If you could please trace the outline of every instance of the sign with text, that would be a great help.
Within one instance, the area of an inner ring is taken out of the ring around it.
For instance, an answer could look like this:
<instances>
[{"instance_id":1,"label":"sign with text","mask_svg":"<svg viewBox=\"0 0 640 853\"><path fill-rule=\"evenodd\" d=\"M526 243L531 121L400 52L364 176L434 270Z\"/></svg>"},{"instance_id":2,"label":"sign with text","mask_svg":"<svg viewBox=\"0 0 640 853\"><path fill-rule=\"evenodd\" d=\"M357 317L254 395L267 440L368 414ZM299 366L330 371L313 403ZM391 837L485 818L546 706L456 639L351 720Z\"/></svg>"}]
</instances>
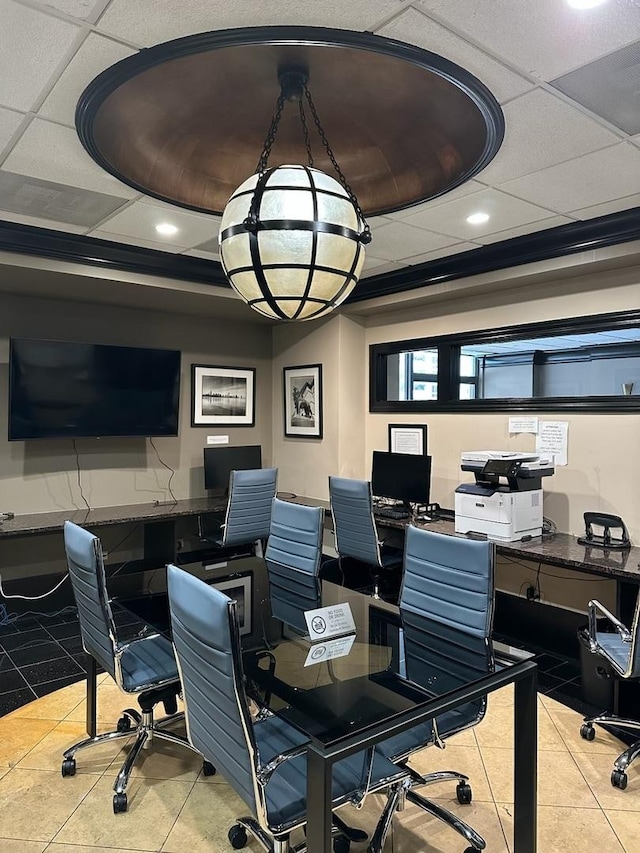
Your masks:
<instances>
[{"instance_id":1,"label":"sign with text","mask_svg":"<svg viewBox=\"0 0 640 853\"><path fill-rule=\"evenodd\" d=\"M349 603L344 603L311 610L304 613L310 637L312 641L322 640L344 634L355 632L355 625Z\"/></svg>"},{"instance_id":2,"label":"sign with text","mask_svg":"<svg viewBox=\"0 0 640 853\"><path fill-rule=\"evenodd\" d=\"M317 642L310 648L304 665L305 667L313 665L329 660L345 656L349 654L355 640L355 634L351 634L346 636L340 637L324 642Z\"/></svg>"}]
</instances>

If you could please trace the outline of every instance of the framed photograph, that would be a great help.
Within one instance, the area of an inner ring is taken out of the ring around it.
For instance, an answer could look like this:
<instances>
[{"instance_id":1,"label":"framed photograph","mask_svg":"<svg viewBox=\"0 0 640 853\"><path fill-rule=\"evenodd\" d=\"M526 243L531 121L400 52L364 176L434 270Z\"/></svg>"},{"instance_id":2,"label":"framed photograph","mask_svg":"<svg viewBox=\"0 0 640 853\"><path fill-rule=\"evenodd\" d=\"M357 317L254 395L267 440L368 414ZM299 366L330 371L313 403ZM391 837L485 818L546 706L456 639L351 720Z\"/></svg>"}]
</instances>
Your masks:
<instances>
[{"instance_id":1,"label":"framed photograph","mask_svg":"<svg viewBox=\"0 0 640 853\"><path fill-rule=\"evenodd\" d=\"M396 453L404 453L420 455L428 455L427 436L428 434L427 425L401 424L389 424L388 429L388 436L389 452Z\"/></svg>"},{"instance_id":2,"label":"framed photograph","mask_svg":"<svg viewBox=\"0 0 640 853\"><path fill-rule=\"evenodd\" d=\"M238 368L192 364L192 426L255 426L255 368Z\"/></svg>"},{"instance_id":3,"label":"framed photograph","mask_svg":"<svg viewBox=\"0 0 640 853\"><path fill-rule=\"evenodd\" d=\"M322 438L322 364L291 367L285 367L283 371L284 433L286 437L317 438Z\"/></svg>"},{"instance_id":4,"label":"framed photograph","mask_svg":"<svg viewBox=\"0 0 640 853\"><path fill-rule=\"evenodd\" d=\"M246 574L227 577L222 579L213 581L210 585L215 587L226 594L230 598L236 600L240 635L246 635L251 633L252 629L252 574Z\"/></svg>"}]
</instances>

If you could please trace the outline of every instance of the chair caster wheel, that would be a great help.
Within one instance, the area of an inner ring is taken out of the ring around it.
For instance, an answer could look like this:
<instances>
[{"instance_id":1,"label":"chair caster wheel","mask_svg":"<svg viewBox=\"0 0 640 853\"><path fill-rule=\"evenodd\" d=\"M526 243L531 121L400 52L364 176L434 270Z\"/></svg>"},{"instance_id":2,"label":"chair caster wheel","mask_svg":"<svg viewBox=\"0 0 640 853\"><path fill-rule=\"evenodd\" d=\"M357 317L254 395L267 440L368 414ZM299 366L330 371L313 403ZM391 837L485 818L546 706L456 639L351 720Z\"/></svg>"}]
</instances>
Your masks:
<instances>
[{"instance_id":1,"label":"chair caster wheel","mask_svg":"<svg viewBox=\"0 0 640 853\"><path fill-rule=\"evenodd\" d=\"M212 776L216 774L216 769L214 765L210 762L204 759L202 769L204 776Z\"/></svg>"},{"instance_id":2,"label":"chair caster wheel","mask_svg":"<svg viewBox=\"0 0 640 853\"><path fill-rule=\"evenodd\" d=\"M74 758L63 759L61 770L62 777L74 776L76 772L76 762Z\"/></svg>"},{"instance_id":3,"label":"chair caster wheel","mask_svg":"<svg viewBox=\"0 0 640 853\"><path fill-rule=\"evenodd\" d=\"M349 853L351 841L345 836L337 836L333 841L333 853Z\"/></svg>"},{"instance_id":4,"label":"chair caster wheel","mask_svg":"<svg viewBox=\"0 0 640 853\"><path fill-rule=\"evenodd\" d=\"M472 787L466 782L462 781L457 784L456 793L457 799L460 804L470 804L472 800Z\"/></svg>"},{"instance_id":5,"label":"chair caster wheel","mask_svg":"<svg viewBox=\"0 0 640 853\"><path fill-rule=\"evenodd\" d=\"M611 775L611 782L612 786L620 789L621 790L625 790L627 786L628 780L627 774L624 771L614 770Z\"/></svg>"},{"instance_id":6,"label":"chair caster wheel","mask_svg":"<svg viewBox=\"0 0 640 853\"><path fill-rule=\"evenodd\" d=\"M127 803L127 797L126 793L115 793L113 799L113 810L115 814L125 812L127 811L128 804Z\"/></svg>"},{"instance_id":7,"label":"chair caster wheel","mask_svg":"<svg viewBox=\"0 0 640 853\"><path fill-rule=\"evenodd\" d=\"M246 846L248 839L246 829L241 825L236 823L228 832L228 839L231 845L235 849L241 849Z\"/></svg>"},{"instance_id":8,"label":"chair caster wheel","mask_svg":"<svg viewBox=\"0 0 640 853\"><path fill-rule=\"evenodd\" d=\"M589 723L584 723L580 729L580 736L584 739L588 741L594 741L596 734L593 724Z\"/></svg>"},{"instance_id":9,"label":"chair caster wheel","mask_svg":"<svg viewBox=\"0 0 640 853\"><path fill-rule=\"evenodd\" d=\"M131 720L128 715L124 715L118 719L116 728L117 732L126 732L132 729L132 725Z\"/></svg>"}]
</instances>

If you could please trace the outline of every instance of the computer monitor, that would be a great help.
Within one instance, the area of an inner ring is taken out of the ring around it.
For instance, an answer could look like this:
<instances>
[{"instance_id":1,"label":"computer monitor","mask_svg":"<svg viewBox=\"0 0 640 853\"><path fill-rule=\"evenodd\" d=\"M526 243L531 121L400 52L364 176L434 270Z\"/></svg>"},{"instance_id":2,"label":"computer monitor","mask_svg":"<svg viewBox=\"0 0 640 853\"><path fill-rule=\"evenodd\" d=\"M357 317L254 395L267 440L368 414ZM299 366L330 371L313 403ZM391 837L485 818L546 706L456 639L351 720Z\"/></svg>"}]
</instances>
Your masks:
<instances>
[{"instance_id":1,"label":"computer monitor","mask_svg":"<svg viewBox=\"0 0 640 853\"><path fill-rule=\"evenodd\" d=\"M423 455L394 453L379 451L373 451L372 478L372 491L375 496L400 501L406 504L412 503L428 505L430 500L431 456Z\"/></svg>"},{"instance_id":2,"label":"computer monitor","mask_svg":"<svg viewBox=\"0 0 640 853\"><path fill-rule=\"evenodd\" d=\"M204 481L205 489L227 494L230 474L232 470L258 469L262 467L261 454L261 446L256 444L251 446L223 447L208 447L204 449Z\"/></svg>"}]
</instances>

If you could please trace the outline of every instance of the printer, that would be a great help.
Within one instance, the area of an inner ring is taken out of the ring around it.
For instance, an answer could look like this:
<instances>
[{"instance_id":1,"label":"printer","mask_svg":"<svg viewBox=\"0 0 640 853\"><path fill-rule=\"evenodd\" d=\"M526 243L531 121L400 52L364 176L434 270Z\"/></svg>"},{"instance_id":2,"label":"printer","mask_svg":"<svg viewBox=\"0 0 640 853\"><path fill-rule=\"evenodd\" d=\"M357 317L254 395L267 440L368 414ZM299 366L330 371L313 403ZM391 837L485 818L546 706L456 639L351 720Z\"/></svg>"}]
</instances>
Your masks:
<instances>
[{"instance_id":1,"label":"printer","mask_svg":"<svg viewBox=\"0 0 640 853\"><path fill-rule=\"evenodd\" d=\"M461 483L455 490L455 532L464 534L471 533L485 534L489 539L501 542L512 542L542 534L543 517L542 478L554 474L553 457L533 454L498 451L469 451L461 453L461 470L474 473L474 483Z\"/></svg>"}]
</instances>

